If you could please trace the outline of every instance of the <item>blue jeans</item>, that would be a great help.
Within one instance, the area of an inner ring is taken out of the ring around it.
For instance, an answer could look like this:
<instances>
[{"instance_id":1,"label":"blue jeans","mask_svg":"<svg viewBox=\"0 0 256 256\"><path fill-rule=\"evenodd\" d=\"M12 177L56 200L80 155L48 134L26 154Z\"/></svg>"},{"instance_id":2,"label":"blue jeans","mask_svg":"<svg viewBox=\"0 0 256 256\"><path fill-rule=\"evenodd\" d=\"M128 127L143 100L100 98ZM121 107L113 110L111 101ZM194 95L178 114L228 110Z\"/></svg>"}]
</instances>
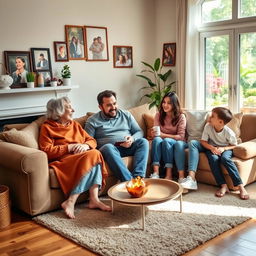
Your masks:
<instances>
[{"instance_id":1,"label":"blue jeans","mask_svg":"<svg viewBox=\"0 0 256 256\"><path fill-rule=\"evenodd\" d=\"M185 150L188 146L188 144L186 142L182 141L178 140L174 146L174 157L176 166L178 171L184 171L185 167Z\"/></svg>"},{"instance_id":2,"label":"blue jeans","mask_svg":"<svg viewBox=\"0 0 256 256\"><path fill-rule=\"evenodd\" d=\"M170 167L172 168L173 167L174 155L173 145L178 141L175 140L170 138L166 138L162 139L161 137L156 137L153 139L152 146L152 165L156 165L160 166L160 161L162 160L164 164L164 168Z\"/></svg>"},{"instance_id":3,"label":"blue jeans","mask_svg":"<svg viewBox=\"0 0 256 256\"><path fill-rule=\"evenodd\" d=\"M234 186L237 186L243 183L240 177L239 173L235 164L232 160L231 158L233 154L233 150L227 150L222 153L221 156L213 154L210 150L206 150L206 154L213 174L217 184L220 186L226 183L220 164L223 164L227 170L232 180Z\"/></svg>"},{"instance_id":4,"label":"blue jeans","mask_svg":"<svg viewBox=\"0 0 256 256\"><path fill-rule=\"evenodd\" d=\"M148 158L149 146L148 141L144 138L135 140L132 144L131 147L127 148L119 146L115 146L109 143L104 145L99 149L101 152L110 169L119 180L123 181L127 181L138 176L145 177L146 170ZM133 169L131 173L128 168L127 168L122 159L122 157L126 157L128 156L133 156Z\"/></svg>"},{"instance_id":5,"label":"blue jeans","mask_svg":"<svg viewBox=\"0 0 256 256\"><path fill-rule=\"evenodd\" d=\"M201 145L200 141L196 140L191 140L188 144L189 151L188 158L188 170L196 172L197 170L199 159L199 153L204 152L207 150Z\"/></svg>"},{"instance_id":6,"label":"blue jeans","mask_svg":"<svg viewBox=\"0 0 256 256\"><path fill-rule=\"evenodd\" d=\"M95 184L98 184L99 186L100 187L102 183L102 179L101 166L102 165L98 164L93 167L92 167L90 171L83 176L77 186L72 190L70 194L79 194L88 190Z\"/></svg>"},{"instance_id":7,"label":"blue jeans","mask_svg":"<svg viewBox=\"0 0 256 256\"><path fill-rule=\"evenodd\" d=\"M188 148L189 148L188 157L188 171L192 171L196 172L199 160L199 153L204 152L205 152L206 149L202 146L200 142L196 140L191 140L191 141L187 143L183 141L177 141L177 142L174 146L174 155L175 161L178 171L182 171L185 170L185 149Z\"/></svg>"}]
</instances>

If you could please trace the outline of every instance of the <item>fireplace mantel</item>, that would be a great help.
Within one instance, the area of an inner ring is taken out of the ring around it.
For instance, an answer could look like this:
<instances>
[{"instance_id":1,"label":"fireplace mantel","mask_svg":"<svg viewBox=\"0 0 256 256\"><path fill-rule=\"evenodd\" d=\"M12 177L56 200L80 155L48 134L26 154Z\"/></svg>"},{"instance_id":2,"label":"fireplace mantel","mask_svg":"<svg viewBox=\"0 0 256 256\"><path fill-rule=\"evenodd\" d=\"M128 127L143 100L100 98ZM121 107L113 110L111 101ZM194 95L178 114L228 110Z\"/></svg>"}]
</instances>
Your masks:
<instances>
[{"instance_id":1,"label":"fireplace mantel","mask_svg":"<svg viewBox=\"0 0 256 256\"><path fill-rule=\"evenodd\" d=\"M8 119L13 118L31 116L40 115L44 114L46 110L45 106L49 99L56 98L64 96L68 96L68 93L73 89L80 87L77 85L73 85L71 86L44 87L28 88L6 89L0 89L0 120Z\"/></svg>"}]
</instances>

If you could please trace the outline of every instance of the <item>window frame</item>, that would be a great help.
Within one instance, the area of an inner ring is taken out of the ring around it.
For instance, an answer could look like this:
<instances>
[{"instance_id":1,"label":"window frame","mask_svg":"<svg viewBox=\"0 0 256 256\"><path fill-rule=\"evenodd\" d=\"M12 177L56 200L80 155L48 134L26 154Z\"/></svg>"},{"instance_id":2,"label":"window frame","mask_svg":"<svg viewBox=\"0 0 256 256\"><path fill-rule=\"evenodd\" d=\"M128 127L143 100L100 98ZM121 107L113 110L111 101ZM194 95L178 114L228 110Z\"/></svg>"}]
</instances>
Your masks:
<instances>
[{"instance_id":1,"label":"window frame","mask_svg":"<svg viewBox=\"0 0 256 256\"><path fill-rule=\"evenodd\" d=\"M239 12L240 0L232 0L232 18L231 20L203 23L198 27L199 37L199 74L204 74L199 76L199 99L203 99L200 105L202 105L204 109L206 109L205 78L205 38L212 37L212 36L229 35L229 59L228 82L229 94L228 107L234 112L240 111L240 85L239 81L240 71L240 51L239 41L241 33L251 33L256 32L256 17L238 18ZM201 8L200 15L202 15L202 5L205 0L201 0L199 4L200 4ZM200 17L201 22L203 17Z\"/></svg>"},{"instance_id":2,"label":"window frame","mask_svg":"<svg viewBox=\"0 0 256 256\"><path fill-rule=\"evenodd\" d=\"M200 29L219 26L237 24L237 23L242 24L240 23L256 22L256 15L252 17L239 17L240 11L239 12L240 6L240 0L232 0L232 19L221 21L216 21L203 23L202 20L202 8L203 2L206 0L201 0L199 4L200 4Z\"/></svg>"}]
</instances>

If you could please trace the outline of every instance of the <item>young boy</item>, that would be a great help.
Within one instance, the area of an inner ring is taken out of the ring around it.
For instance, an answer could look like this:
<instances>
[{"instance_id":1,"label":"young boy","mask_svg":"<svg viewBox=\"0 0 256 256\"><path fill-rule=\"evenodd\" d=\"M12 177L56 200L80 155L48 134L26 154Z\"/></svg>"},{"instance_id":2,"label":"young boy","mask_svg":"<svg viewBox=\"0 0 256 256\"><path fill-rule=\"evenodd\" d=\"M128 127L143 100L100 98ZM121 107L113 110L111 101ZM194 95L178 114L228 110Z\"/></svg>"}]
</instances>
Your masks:
<instances>
[{"instance_id":1,"label":"young boy","mask_svg":"<svg viewBox=\"0 0 256 256\"><path fill-rule=\"evenodd\" d=\"M214 194L218 197L222 197L229 192L225 179L221 170L220 164L223 164L227 170L232 180L234 186L238 186L240 191L240 198L244 200L249 199L249 196L242 183L239 173L235 164L231 159L233 152L233 148L237 145L237 141L234 132L228 127L226 125L232 118L232 113L227 108L221 107L217 107L212 110L212 114L209 121L205 126L200 143L206 150L205 152L207 156L211 170L217 183L221 188Z\"/></svg>"}]
</instances>

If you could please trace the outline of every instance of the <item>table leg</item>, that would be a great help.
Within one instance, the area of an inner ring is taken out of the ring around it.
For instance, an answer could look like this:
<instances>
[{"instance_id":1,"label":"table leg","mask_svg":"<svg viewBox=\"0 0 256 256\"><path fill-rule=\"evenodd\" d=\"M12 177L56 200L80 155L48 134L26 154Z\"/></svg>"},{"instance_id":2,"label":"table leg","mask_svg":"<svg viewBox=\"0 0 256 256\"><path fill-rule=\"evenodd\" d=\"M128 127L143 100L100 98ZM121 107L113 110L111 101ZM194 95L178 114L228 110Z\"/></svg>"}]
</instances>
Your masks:
<instances>
[{"instance_id":1,"label":"table leg","mask_svg":"<svg viewBox=\"0 0 256 256\"><path fill-rule=\"evenodd\" d=\"M114 213L114 200L111 200L111 204L112 214Z\"/></svg>"},{"instance_id":2,"label":"table leg","mask_svg":"<svg viewBox=\"0 0 256 256\"><path fill-rule=\"evenodd\" d=\"M141 225L142 223L142 230L144 230L145 224L145 207L142 203L141 207L141 211L142 221Z\"/></svg>"},{"instance_id":3,"label":"table leg","mask_svg":"<svg viewBox=\"0 0 256 256\"><path fill-rule=\"evenodd\" d=\"M182 213L182 194L181 192L180 199L180 213Z\"/></svg>"}]
</instances>

